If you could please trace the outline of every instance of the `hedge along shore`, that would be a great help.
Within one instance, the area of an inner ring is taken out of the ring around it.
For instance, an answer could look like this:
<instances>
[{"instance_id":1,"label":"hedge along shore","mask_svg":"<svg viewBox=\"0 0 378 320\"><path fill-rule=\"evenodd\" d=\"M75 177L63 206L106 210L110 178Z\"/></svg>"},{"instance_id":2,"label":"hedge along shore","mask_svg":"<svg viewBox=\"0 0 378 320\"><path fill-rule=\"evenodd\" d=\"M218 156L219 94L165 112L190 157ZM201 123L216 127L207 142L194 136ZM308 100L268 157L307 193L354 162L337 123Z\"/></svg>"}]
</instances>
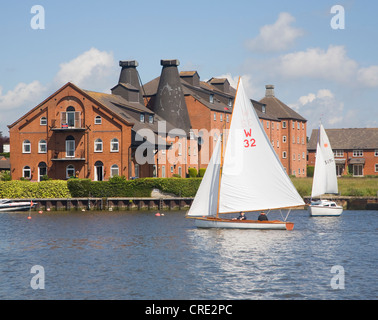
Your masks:
<instances>
[{"instance_id":1,"label":"hedge along shore","mask_svg":"<svg viewBox=\"0 0 378 320\"><path fill-rule=\"evenodd\" d=\"M132 180L127 180L121 177L116 177L106 181L92 181L88 179L71 179L67 181L53 180L38 182L20 181L16 180L0 182L0 198L21 199L30 199L40 203L37 207L46 208L50 207L64 210L71 209L100 209L117 208L130 210L137 209L179 209L189 206L198 189L202 178L144 178ZM350 178L348 179L339 179L339 188L343 196L339 197L345 209L349 208L370 209L376 210L378 201L377 195L378 187L378 178ZM308 202L311 190L312 178L303 179L293 178L293 182L301 196ZM163 194L151 195L154 189L160 190ZM169 194L168 199L164 194ZM353 204L359 203L357 207Z\"/></svg>"}]
</instances>

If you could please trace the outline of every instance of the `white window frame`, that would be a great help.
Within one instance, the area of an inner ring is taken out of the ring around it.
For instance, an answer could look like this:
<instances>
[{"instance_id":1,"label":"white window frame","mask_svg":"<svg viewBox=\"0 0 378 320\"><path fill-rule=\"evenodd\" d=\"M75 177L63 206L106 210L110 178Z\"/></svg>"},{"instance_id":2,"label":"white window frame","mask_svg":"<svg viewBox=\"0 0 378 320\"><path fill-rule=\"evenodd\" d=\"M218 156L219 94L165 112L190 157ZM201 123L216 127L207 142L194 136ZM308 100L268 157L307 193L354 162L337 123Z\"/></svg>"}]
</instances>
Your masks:
<instances>
[{"instance_id":1,"label":"white window frame","mask_svg":"<svg viewBox=\"0 0 378 320\"><path fill-rule=\"evenodd\" d=\"M30 166L24 166L23 169L23 178L28 179L30 180L31 178L31 170ZM28 173L28 178L26 175L27 171Z\"/></svg>"},{"instance_id":2,"label":"white window frame","mask_svg":"<svg viewBox=\"0 0 378 320\"><path fill-rule=\"evenodd\" d=\"M66 153L66 157L71 157L71 158L75 157L75 140L66 140L65 143L66 150L65 148Z\"/></svg>"},{"instance_id":3,"label":"white window frame","mask_svg":"<svg viewBox=\"0 0 378 320\"><path fill-rule=\"evenodd\" d=\"M353 157L363 157L363 150L353 150Z\"/></svg>"},{"instance_id":4,"label":"white window frame","mask_svg":"<svg viewBox=\"0 0 378 320\"><path fill-rule=\"evenodd\" d=\"M113 164L111 167L111 177L118 176L119 176L119 166L117 164Z\"/></svg>"},{"instance_id":5,"label":"white window frame","mask_svg":"<svg viewBox=\"0 0 378 320\"><path fill-rule=\"evenodd\" d=\"M47 141L43 139L39 141L38 146L38 153L43 153L41 154L47 153ZM42 150L42 148L44 145L45 150Z\"/></svg>"},{"instance_id":6,"label":"white window frame","mask_svg":"<svg viewBox=\"0 0 378 320\"><path fill-rule=\"evenodd\" d=\"M44 117L44 116L40 118L40 125L43 126L47 126L47 117Z\"/></svg>"},{"instance_id":7,"label":"white window frame","mask_svg":"<svg viewBox=\"0 0 378 320\"><path fill-rule=\"evenodd\" d=\"M95 140L94 145L94 152L100 153L103 152L103 143L102 139L99 138ZM97 148L100 147L99 149Z\"/></svg>"},{"instance_id":8,"label":"white window frame","mask_svg":"<svg viewBox=\"0 0 378 320\"><path fill-rule=\"evenodd\" d=\"M75 177L75 166L71 164L69 164L68 166L67 164L66 171L66 178L69 179L71 177ZM69 172L72 171L73 171L73 174L70 175Z\"/></svg>"},{"instance_id":9,"label":"white window frame","mask_svg":"<svg viewBox=\"0 0 378 320\"><path fill-rule=\"evenodd\" d=\"M94 124L97 125L101 125L102 123L102 117L98 115L94 117L96 118L95 119Z\"/></svg>"},{"instance_id":10,"label":"white window frame","mask_svg":"<svg viewBox=\"0 0 378 320\"><path fill-rule=\"evenodd\" d=\"M23 152L21 153L30 154L31 152L31 142L28 140L24 140L22 146L22 150Z\"/></svg>"},{"instance_id":11,"label":"white window frame","mask_svg":"<svg viewBox=\"0 0 378 320\"><path fill-rule=\"evenodd\" d=\"M113 138L111 141L110 148L110 152L119 152L119 140L117 138Z\"/></svg>"}]
</instances>

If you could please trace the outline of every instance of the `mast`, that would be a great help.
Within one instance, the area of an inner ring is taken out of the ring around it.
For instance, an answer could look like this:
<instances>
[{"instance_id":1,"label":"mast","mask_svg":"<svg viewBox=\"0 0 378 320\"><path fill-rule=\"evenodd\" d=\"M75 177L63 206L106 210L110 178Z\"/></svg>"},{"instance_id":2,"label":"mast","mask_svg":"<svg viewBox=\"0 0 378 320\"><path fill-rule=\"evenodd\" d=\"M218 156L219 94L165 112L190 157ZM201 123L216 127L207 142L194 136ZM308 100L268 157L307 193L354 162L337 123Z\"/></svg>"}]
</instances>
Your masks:
<instances>
[{"instance_id":1,"label":"mast","mask_svg":"<svg viewBox=\"0 0 378 320\"><path fill-rule=\"evenodd\" d=\"M223 131L220 138L221 140L221 160L219 172L219 183L218 188L217 207L216 218L220 217L219 216L219 212L220 194L221 183L222 177L223 165L224 161L223 142L224 131L226 124L226 119L225 119ZM237 89L234 100L231 117L230 121L230 125L231 125L233 112L234 112L235 103L238 92L240 80L240 75L238 81Z\"/></svg>"}]
</instances>

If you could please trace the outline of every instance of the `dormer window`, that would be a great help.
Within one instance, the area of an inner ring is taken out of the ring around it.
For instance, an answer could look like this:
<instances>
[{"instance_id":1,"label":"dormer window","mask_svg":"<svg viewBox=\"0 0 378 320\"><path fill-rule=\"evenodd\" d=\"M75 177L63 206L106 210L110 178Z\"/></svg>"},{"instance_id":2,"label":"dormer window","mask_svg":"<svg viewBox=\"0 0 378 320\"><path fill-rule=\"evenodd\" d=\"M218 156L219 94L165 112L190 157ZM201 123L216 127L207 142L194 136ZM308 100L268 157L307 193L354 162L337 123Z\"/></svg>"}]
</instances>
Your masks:
<instances>
[{"instance_id":1,"label":"dormer window","mask_svg":"<svg viewBox=\"0 0 378 320\"><path fill-rule=\"evenodd\" d=\"M149 115L149 123L152 124L153 124L154 120L153 122L153 115Z\"/></svg>"},{"instance_id":2,"label":"dormer window","mask_svg":"<svg viewBox=\"0 0 378 320\"><path fill-rule=\"evenodd\" d=\"M232 100L230 97L228 101L228 106L231 107L232 107Z\"/></svg>"},{"instance_id":3,"label":"dormer window","mask_svg":"<svg viewBox=\"0 0 378 320\"><path fill-rule=\"evenodd\" d=\"M212 103L214 103L214 95L212 94L210 94L209 98L209 102Z\"/></svg>"},{"instance_id":4,"label":"dormer window","mask_svg":"<svg viewBox=\"0 0 378 320\"><path fill-rule=\"evenodd\" d=\"M266 113L266 107L264 104L262 107L262 113Z\"/></svg>"},{"instance_id":5,"label":"dormer window","mask_svg":"<svg viewBox=\"0 0 378 320\"><path fill-rule=\"evenodd\" d=\"M145 116L142 112L140 115L140 122L143 122L144 124L145 120Z\"/></svg>"}]
</instances>

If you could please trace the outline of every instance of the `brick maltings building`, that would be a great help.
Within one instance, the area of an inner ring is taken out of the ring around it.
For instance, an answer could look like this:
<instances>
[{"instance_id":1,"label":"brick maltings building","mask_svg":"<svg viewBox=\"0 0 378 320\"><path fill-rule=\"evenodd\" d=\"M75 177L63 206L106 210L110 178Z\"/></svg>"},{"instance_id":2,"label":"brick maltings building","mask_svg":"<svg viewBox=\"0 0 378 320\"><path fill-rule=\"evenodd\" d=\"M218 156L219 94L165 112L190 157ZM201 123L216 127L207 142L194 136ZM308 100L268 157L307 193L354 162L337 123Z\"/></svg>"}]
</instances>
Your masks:
<instances>
[{"instance_id":1,"label":"brick maltings building","mask_svg":"<svg viewBox=\"0 0 378 320\"><path fill-rule=\"evenodd\" d=\"M67 179L72 176L97 180L106 180L115 175L124 176L129 179L135 177L170 177L174 175L185 177L189 168L206 168L216 141L220 136L221 131L229 127L236 89L231 86L227 79L213 78L206 82L200 81L200 77L196 71L178 71L179 60L161 60L161 75L142 86L139 80L137 61L120 61L121 70L118 83L111 89L111 94L102 93L85 90L71 83L66 84L9 126L11 153L11 174L13 179L25 178L34 181L39 181L45 175L54 179ZM300 177L306 177L306 120L274 96L274 86L268 85L266 89L266 96L260 101L251 100L267 135L283 165L288 173Z\"/></svg>"}]
</instances>

